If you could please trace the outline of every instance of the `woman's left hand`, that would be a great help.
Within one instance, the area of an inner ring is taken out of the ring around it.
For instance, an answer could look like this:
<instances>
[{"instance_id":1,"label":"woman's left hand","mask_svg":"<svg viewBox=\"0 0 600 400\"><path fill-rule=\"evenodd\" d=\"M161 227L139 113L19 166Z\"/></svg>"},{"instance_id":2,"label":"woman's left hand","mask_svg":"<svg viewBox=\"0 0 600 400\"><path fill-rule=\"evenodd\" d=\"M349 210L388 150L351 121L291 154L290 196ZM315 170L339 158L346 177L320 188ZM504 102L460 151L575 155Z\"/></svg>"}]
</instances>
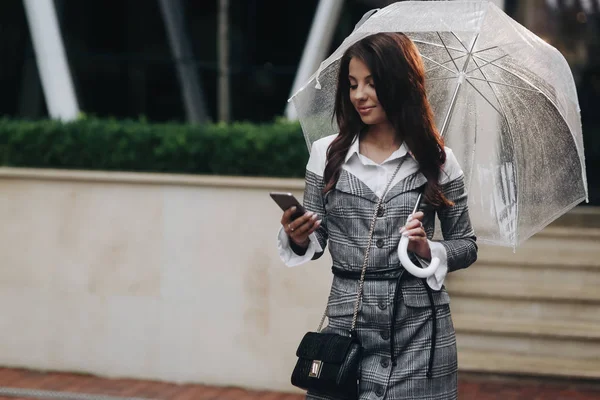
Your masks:
<instances>
[{"instance_id":1,"label":"woman's left hand","mask_svg":"<svg viewBox=\"0 0 600 400\"><path fill-rule=\"evenodd\" d=\"M424 216L423 212L420 211L408 217L408 221L404 227L399 230L403 236L408 236L409 242L407 250L414 253L421 258L428 261L431 260L431 252L426 233L423 227L422 220Z\"/></svg>"}]
</instances>

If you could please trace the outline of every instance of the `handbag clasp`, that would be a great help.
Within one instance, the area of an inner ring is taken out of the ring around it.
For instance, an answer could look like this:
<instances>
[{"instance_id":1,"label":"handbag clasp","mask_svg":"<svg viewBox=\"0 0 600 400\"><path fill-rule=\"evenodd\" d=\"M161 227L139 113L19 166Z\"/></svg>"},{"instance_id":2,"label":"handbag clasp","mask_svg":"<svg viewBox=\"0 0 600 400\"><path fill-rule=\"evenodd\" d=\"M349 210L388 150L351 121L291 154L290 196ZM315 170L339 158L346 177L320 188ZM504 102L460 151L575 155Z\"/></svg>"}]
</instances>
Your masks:
<instances>
[{"instance_id":1,"label":"handbag clasp","mask_svg":"<svg viewBox=\"0 0 600 400\"><path fill-rule=\"evenodd\" d=\"M308 376L310 377L317 378L317 380L320 376L322 368L322 361L318 360L313 360Z\"/></svg>"}]
</instances>

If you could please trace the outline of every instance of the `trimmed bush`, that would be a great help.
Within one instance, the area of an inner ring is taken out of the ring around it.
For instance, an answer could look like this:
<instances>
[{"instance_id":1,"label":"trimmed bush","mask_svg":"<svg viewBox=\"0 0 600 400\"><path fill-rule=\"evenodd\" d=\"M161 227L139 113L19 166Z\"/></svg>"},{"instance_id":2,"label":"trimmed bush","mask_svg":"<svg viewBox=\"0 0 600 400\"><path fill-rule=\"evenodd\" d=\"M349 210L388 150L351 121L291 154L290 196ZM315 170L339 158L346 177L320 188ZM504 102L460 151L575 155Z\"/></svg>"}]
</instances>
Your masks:
<instances>
[{"instance_id":1,"label":"trimmed bush","mask_svg":"<svg viewBox=\"0 0 600 400\"><path fill-rule=\"evenodd\" d=\"M69 123L51 120L31 121L0 119L0 166L94 170L154 172L283 177L303 177L308 153L299 123L279 120L269 124L244 123L192 125L169 123L159 124L128 120L124 121L83 118Z\"/></svg>"}]
</instances>

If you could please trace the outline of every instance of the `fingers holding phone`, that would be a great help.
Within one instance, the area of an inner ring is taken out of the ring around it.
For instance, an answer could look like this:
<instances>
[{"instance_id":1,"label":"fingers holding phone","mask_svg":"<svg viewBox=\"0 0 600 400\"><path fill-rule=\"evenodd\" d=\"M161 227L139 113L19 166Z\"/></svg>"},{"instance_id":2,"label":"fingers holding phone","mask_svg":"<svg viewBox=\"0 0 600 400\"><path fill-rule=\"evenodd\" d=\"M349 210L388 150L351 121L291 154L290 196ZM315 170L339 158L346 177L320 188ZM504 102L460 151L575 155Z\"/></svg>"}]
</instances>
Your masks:
<instances>
[{"instance_id":1,"label":"fingers holding phone","mask_svg":"<svg viewBox=\"0 0 600 400\"><path fill-rule=\"evenodd\" d=\"M271 192L270 196L279 206L284 212L281 221L284 230L293 242L302 247L307 247L309 243L308 236L318 229L321 223L318 219L317 213L311 212L307 212L297 199L290 192Z\"/></svg>"},{"instance_id":2,"label":"fingers holding phone","mask_svg":"<svg viewBox=\"0 0 600 400\"><path fill-rule=\"evenodd\" d=\"M286 233L297 245L305 247L308 246L309 240L309 235L319 228L321 221L317 219L318 215L313 212L306 212L302 215L294 219L292 217L296 212L296 207L291 207L284 212L281 221L281 223Z\"/></svg>"}]
</instances>

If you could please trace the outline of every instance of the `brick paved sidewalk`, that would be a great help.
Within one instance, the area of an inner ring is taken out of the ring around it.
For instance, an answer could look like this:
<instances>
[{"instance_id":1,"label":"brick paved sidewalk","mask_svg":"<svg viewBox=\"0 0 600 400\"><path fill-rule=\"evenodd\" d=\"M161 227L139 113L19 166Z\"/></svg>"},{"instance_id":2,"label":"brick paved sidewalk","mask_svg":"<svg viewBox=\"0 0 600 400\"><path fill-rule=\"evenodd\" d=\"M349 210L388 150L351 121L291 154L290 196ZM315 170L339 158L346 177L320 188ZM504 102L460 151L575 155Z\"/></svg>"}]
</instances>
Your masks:
<instances>
[{"instance_id":1,"label":"brick paved sidewalk","mask_svg":"<svg viewBox=\"0 0 600 400\"><path fill-rule=\"evenodd\" d=\"M49 373L19 369L0 368L0 400L55 398L56 399L77 398L95 400L88 395L97 395L130 398L140 398L168 400L302 400L303 396L295 394L259 391L252 391L235 388L214 387L195 384L177 384L153 381L145 381L129 379L111 379L67 373ZM522 379L468 374L462 374L459 381L459 400L600 400L600 382L541 379ZM69 392L63 397L57 397L57 392ZM15 388L28 389L27 393L19 392ZM76 395L68 397L68 393Z\"/></svg>"}]
</instances>

